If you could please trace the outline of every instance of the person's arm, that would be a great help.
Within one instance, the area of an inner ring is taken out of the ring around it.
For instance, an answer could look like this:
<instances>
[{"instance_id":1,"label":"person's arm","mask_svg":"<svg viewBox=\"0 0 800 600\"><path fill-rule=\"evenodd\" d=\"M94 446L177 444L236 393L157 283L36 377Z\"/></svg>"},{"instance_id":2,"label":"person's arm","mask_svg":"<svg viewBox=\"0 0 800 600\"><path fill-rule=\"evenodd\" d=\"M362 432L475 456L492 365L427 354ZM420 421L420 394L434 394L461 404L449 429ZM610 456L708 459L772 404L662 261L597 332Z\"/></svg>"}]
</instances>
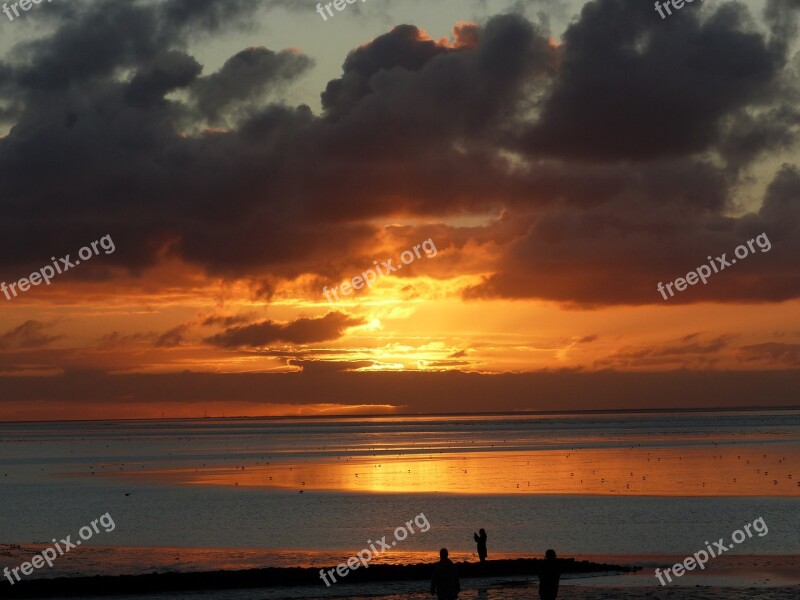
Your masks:
<instances>
[{"instance_id":1,"label":"person's arm","mask_svg":"<svg viewBox=\"0 0 800 600\"><path fill-rule=\"evenodd\" d=\"M480 541L479 537L477 533L474 533L473 535L475 542L479 542Z\"/></svg>"}]
</instances>

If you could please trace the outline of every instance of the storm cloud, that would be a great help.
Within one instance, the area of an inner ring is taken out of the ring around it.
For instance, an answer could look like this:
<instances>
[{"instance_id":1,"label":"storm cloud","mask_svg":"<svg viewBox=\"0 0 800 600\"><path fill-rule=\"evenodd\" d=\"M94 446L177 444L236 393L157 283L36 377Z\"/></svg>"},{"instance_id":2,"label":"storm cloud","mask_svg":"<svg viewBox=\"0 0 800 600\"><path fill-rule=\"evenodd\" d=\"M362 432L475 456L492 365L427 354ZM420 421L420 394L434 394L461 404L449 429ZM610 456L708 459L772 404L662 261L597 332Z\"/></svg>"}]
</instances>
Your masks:
<instances>
[{"instance_id":1,"label":"storm cloud","mask_svg":"<svg viewBox=\"0 0 800 600\"><path fill-rule=\"evenodd\" d=\"M769 32L757 26L746 5L730 2L683 11L663 22L649 5L615 0L590 1L559 40L542 24L513 13L455 26L450 39L434 40L414 24L400 25L352 50L343 60L342 73L321 90L322 112L280 101L281 91L300 82L315 62L301 51L253 46L240 50L210 74L188 48L189 36L243 24L259 7L259 2L172 1L157 3L111 0L100 3L77 2L49 13L55 30L12 50L0 64L0 98L9 132L0 142L0 274L9 280L104 233L112 234L119 250L75 277L90 279L102 267L106 278L142 274L168 260L178 260L225 279L251 278L271 293L279 283L310 275L329 282L369 263L386 230L375 223L401 214L438 226L437 241L449 254L426 274L443 279L457 273L484 273L484 280L462 291L465 298L541 298L575 306L658 303L655 284L682 275L712 254L726 251L764 231L774 243L773 252L681 297L677 302L782 300L800 296L797 167L789 157L797 142L797 69L789 58L797 28L797 3L769 2L763 20L777 25ZM763 198L748 198L749 211L739 210L740 192L759 160L787 155ZM472 228L446 224L457 216L501 214L503 220ZM490 262L474 261L465 248L490 244L499 249ZM409 227L396 236L400 250L421 237L422 228ZM268 325L253 340L274 338Z\"/></svg>"}]
</instances>

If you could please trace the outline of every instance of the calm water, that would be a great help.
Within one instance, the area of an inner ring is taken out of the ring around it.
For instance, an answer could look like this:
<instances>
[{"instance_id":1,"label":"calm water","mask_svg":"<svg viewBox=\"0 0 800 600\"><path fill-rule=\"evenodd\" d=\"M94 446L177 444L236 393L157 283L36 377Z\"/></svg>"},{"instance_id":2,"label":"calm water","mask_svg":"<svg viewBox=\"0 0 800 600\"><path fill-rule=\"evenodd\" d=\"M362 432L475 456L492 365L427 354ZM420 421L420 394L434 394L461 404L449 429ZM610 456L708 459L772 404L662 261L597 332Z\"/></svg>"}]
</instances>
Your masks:
<instances>
[{"instance_id":1,"label":"calm water","mask_svg":"<svg viewBox=\"0 0 800 600\"><path fill-rule=\"evenodd\" d=\"M800 411L773 412L412 418L152 421L0 424L0 548L0 565L12 563L29 546L70 535L108 511L117 526L111 533L101 532L57 566L65 573L152 571L165 565L182 569L274 565L328 565L359 550L424 512L431 529L408 536L382 558L390 562L430 560L437 548L447 545L458 559L473 558L472 532L483 526L489 533L489 555L539 555L550 546L565 554L686 555L762 516L770 533L745 540L732 554L800 554Z\"/></svg>"}]
</instances>

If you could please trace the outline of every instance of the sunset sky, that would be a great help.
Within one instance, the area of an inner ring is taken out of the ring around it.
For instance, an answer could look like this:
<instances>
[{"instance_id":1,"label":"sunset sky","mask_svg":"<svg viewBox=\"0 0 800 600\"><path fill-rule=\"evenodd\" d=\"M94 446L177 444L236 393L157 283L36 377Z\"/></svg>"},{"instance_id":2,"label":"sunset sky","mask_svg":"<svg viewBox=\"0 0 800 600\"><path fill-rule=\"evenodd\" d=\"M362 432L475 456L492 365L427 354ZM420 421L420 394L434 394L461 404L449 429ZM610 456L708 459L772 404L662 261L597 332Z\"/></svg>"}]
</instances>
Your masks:
<instances>
[{"instance_id":1,"label":"sunset sky","mask_svg":"<svg viewBox=\"0 0 800 600\"><path fill-rule=\"evenodd\" d=\"M797 0L695 2L663 20L648 0L541 1L459 0L368 0L349 5L325 22L306 0L59 0L34 6L12 22L0 13L0 281L10 285L108 235L114 244L51 280L0 301L0 420L483 411L797 406L800 389L800 65ZM762 235L770 243L665 301L658 288ZM331 303L323 293L389 259L403 268ZM403 265L399 257L416 246L429 249Z\"/></svg>"}]
</instances>

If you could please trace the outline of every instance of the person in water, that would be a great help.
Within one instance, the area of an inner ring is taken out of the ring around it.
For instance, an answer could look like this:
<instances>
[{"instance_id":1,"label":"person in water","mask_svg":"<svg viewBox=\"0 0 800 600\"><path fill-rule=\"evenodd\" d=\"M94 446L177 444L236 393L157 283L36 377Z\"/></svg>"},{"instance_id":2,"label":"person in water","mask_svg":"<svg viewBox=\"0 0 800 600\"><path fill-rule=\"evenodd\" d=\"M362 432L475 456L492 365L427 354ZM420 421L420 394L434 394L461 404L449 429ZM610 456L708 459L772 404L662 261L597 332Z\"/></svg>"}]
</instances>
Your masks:
<instances>
[{"instance_id":1,"label":"person in water","mask_svg":"<svg viewBox=\"0 0 800 600\"><path fill-rule=\"evenodd\" d=\"M539 574L539 595L541 600L557 600L560 576L560 569L557 561L556 552L552 549L548 549L545 555L545 559L541 567Z\"/></svg>"},{"instance_id":2,"label":"person in water","mask_svg":"<svg viewBox=\"0 0 800 600\"><path fill-rule=\"evenodd\" d=\"M445 547L440 550L440 560L434 568L431 586L431 595L436 595L439 600L456 600L460 591L460 584L455 564L448 557L448 551Z\"/></svg>"},{"instance_id":3,"label":"person in water","mask_svg":"<svg viewBox=\"0 0 800 600\"><path fill-rule=\"evenodd\" d=\"M480 561L482 563L486 560L487 556L487 535L484 529L482 527L479 531L479 535L474 533L474 539L477 544L477 550Z\"/></svg>"}]
</instances>

